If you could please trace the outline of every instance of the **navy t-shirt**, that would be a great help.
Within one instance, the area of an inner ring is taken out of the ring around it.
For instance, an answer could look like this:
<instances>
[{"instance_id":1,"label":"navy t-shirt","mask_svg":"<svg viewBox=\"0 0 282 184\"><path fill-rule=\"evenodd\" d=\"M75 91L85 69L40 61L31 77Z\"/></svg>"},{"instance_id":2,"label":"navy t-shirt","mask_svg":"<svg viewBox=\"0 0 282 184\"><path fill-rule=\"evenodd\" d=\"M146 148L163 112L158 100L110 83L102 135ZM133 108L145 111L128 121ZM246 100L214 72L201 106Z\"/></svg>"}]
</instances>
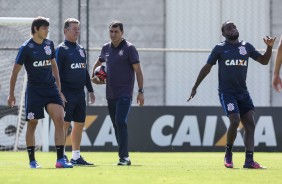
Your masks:
<instances>
[{"instance_id":1,"label":"navy t-shirt","mask_svg":"<svg viewBox=\"0 0 282 184\"><path fill-rule=\"evenodd\" d=\"M121 97L132 97L133 90L134 86L135 77L135 73L132 65L140 62L138 53L135 47L129 42L124 39L122 41L116 48L110 43L105 44L102 49L99 59L100 62L106 62L106 70L107 74L106 85L106 99L115 99Z\"/></svg>"},{"instance_id":2,"label":"navy t-shirt","mask_svg":"<svg viewBox=\"0 0 282 184\"><path fill-rule=\"evenodd\" d=\"M56 61L58 66L60 77L62 89L63 91L66 90L70 92L76 92L80 93L84 92L84 86L86 85L88 92L93 92L93 88L91 84L89 73L87 69L86 56L86 54L84 48L80 45L66 40L63 42L57 47L56 52Z\"/></svg>"},{"instance_id":3,"label":"navy t-shirt","mask_svg":"<svg viewBox=\"0 0 282 184\"><path fill-rule=\"evenodd\" d=\"M226 41L224 41L215 46L206 62L214 66L218 60L218 74L219 86L218 88L219 92L229 92L240 91L242 92L247 91L246 81L247 73L249 58L250 57L256 61L261 55L251 44L246 42L242 41L236 44L231 44Z\"/></svg>"},{"instance_id":4,"label":"navy t-shirt","mask_svg":"<svg viewBox=\"0 0 282 184\"><path fill-rule=\"evenodd\" d=\"M54 45L52 41L45 38L41 44L34 42L32 38L30 38L20 47L15 63L17 64L24 65L27 72L28 78L28 86L41 87L47 87L54 86L55 80L52 74L51 59L55 58Z\"/></svg>"}]
</instances>

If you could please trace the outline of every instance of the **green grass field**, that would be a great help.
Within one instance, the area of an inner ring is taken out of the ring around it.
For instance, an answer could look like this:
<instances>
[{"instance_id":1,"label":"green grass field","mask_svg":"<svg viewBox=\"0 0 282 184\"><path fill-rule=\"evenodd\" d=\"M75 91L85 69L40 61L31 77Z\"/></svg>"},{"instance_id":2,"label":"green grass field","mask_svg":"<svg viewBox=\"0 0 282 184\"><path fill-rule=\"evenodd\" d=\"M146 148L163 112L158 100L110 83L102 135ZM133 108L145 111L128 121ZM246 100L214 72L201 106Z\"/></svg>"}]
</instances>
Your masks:
<instances>
[{"instance_id":1,"label":"green grass field","mask_svg":"<svg viewBox=\"0 0 282 184\"><path fill-rule=\"evenodd\" d=\"M41 183L39 184L48 183L69 184L73 183L78 184L94 183L128 184L147 184L152 183L156 184L165 183L171 183L175 184L184 183L197 183L201 184L206 183L226 183L224 184L234 183L238 184L243 183L253 183L276 184L282 183L282 153L255 153L255 159L262 165L267 167L267 169L261 170L243 169L244 152L235 152L233 161L235 165L235 169L226 169L223 165L223 157L224 153L211 153L207 152L203 153L146 153L134 152L130 154L132 162L132 166L116 166L117 158L117 153L113 152L83 152L82 154L87 161L93 161L96 167L75 167L72 169L54 169L56 155L55 152L46 153L40 152L36 152L36 158L42 169L29 169L28 164L27 152L0 152L0 184L13 183L22 184ZM68 152L69 158L72 154Z\"/></svg>"}]
</instances>

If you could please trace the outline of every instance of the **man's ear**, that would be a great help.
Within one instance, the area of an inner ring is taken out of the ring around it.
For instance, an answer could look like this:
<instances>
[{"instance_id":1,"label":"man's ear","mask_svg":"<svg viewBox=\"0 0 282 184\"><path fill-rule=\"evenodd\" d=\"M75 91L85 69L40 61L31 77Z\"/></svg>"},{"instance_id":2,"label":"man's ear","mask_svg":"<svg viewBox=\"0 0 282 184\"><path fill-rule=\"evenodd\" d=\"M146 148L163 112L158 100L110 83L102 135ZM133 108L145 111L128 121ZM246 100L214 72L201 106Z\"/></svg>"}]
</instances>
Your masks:
<instances>
[{"instance_id":1,"label":"man's ear","mask_svg":"<svg viewBox=\"0 0 282 184\"><path fill-rule=\"evenodd\" d=\"M34 25L34 29L35 33L39 31L39 27L35 26Z\"/></svg>"}]
</instances>

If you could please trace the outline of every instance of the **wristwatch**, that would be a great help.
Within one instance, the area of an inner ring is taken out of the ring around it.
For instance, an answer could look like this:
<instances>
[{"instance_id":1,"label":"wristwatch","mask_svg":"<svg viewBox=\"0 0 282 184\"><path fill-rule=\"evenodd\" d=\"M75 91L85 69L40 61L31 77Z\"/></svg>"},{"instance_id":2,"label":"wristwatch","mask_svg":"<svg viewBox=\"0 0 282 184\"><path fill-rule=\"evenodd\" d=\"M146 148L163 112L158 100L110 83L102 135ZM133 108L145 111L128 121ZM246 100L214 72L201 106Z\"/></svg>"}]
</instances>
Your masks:
<instances>
[{"instance_id":1,"label":"wristwatch","mask_svg":"<svg viewBox=\"0 0 282 184\"><path fill-rule=\"evenodd\" d=\"M139 89L138 92L142 94L144 93L144 89L142 88L143 89Z\"/></svg>"}]
</instances>

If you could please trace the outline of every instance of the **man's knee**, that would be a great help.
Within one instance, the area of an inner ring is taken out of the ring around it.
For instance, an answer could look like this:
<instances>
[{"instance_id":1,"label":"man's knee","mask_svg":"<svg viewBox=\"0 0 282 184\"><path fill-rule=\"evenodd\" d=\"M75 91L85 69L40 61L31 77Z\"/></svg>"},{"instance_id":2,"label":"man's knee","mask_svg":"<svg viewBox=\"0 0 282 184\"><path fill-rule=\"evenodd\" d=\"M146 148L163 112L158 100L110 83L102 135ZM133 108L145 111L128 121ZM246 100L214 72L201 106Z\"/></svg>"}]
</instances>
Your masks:
<instances>
[{"instance_id":1,"label":"man's knee","mask_svg":"<svg viewBox=\"0 0 282 184\"><path fill-rule=\"evenodd\" d=\"M245 127L244 127L246 132L248 133L249 132L254 132L255 130L255 123L252 121L250 121L246 123Z\"/></svg>"},{"instance_id":2,"label":"man's knee","mask_svg":"<svg viewBox=\"0 0 282 184\"><path fill-rule=\"evenodd\" d=\"M238 127L240 123L240 118L239 114L231 114L229 115L230 125L232 125Z\"/></svg>"},{"instance_id":3,"label":"man's knee","mask_svg":"<svg viewBox=\"0 0 282 184\"><path fill-rule=\"evenodd\" d=\"M30 130L35 130L37 126L38 122L38 120L34 120L36 119L28 121L27 128Z\"/></svg>"}]
</instances>

